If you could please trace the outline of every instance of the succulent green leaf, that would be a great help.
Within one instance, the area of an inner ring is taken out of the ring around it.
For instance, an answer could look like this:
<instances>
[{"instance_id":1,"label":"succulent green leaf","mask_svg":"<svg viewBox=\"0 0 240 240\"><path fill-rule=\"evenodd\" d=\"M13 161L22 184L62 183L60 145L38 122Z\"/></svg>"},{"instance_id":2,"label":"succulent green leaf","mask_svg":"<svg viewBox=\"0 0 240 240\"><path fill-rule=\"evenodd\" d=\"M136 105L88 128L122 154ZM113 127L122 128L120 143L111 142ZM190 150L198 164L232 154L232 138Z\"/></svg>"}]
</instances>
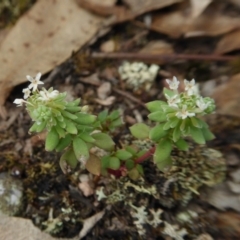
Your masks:
<instances>
[{"instance_id":1,"label":"succulent green leaf","mask_svg":"<svg viewBox=\"0 0 240 240\"><path fill-rule=\"evenodd\" d=\"M143 166L139 164L138 165L137 163L136 168L141 175L145 175L144 174Z\"/></svg>"},{"instance_id":2,"label":"succulent green leaf","mask_svg":"<svg viewBox=\"0 0 240 240\"><path fill-rule=\"evenodd\" d=\"M194 127L198 128L202 128L202 124L199 122L197 118L193 117L189 118L191 119L191 122Z\"/></svg>"},{"instance_id":3,"label":"succulent green leaf","mask_svg":"<svg viewBox=\"0 0 240 240\"><path fill-rule=\"evenodd\" d=\"M117 119L111 122L110 127L115 128L121 126L123 123L122 119L120 118Z\"/></svg>"},{"instance_id":4,"label":"succulent green leaf","mask_svg":"<svg viewBox=\"0 0 240 240\"><path fill-rule=\"evenodd\" d=\"M135 162L133 160L129 159L127 161L126 159L125 165L128 170L130 170L135 166Z\"/></svg>"},{"instance_id":5,"label":"succulent green leaf","mask_svg":"<svg viewBox=\"0 0 240 240\"><path fill-rule=\"evenodd\" d=\"M67 121L66 124L66 131L71 134L77 134L78 132L76 125L72 122L71 121Z\"/></svg>"},{"instance_id":6,"label":"succulent green leaf","mask_svg":"<svg viewBox=\"0 0 240 240\"><path fill-rule=\"evenodd\" d=\"M215 137L215 135L208 129L210 128L202 128L202 132L205 139L207 141L213 140Z\"/></svg>"},{"instance_id":7,"label":"succulent green leaf","mask_svg":"<svg viewBox=\"0 0 240 240\"><path fill-rule=\"evenodd\" d=\"M184 139L180 138L175 144L179 150L188 151L189 146L188 145L188 144Z\"/></svg>"},{"instance_id":8,"label":"succulent green leaf","mask_svg":"<svg viewBox=\"0 0 240 240\"><path fill-rule=\"evenodd\" d=\"M162 106L167 105L167 103L163 101L155 100L157 101L153 101L146 104L147 109L151 112L160 111L162 110Z\"/></svg>"},{"instance_id":9,"label":"succulent green leaf","mask_svg":"<svg viewBox=\"0 0 240 240\"><path fill-rule=\"evenodd\" d=\"M95 140L94 145L95 145L100 148L105 150L110 151L113 149L115 144L110 136L104 133L100 132L98 133L96 133L92 134L92 136Z\"/></svg>"},{"instance_id":10,"label":"succulent green leaf","mask_svg":"<svg viewBox=\"0 0 240 240\"><path fill-rule=\"evenodd\" d=\"M152 113L149 114L148 117L150 120L159 122L163 122L167 120L167 118L166 113L160 110L161 111L156 111Z\"/></svg>"},{"instance_id":11,"label":"succulent green leaf","mask_svg":"<svg viewBox=\"0 0 240 240\"><path fill-rule=\"evenodd\" d=\"M168 139L162 139L158 144L156 147L156 149L154 155L154 162L157 164L161 164L162 167L167 166L169 162L170 155L172 150L172 142Z\"/></svg>"},{"instance_id":12,"label":"succulent green leaf","mask_svg":"<svg viewBox=\"0 0 240 240\"><path fill-rule=\"evenodd\" d=\"M70 134L68 134L63 138L61 138L55 150L58 152L62 151L63 150L70 145L70 144L72 140L72 138Z\"/></svg>"},{"instance_id":13,"label":"succulent green leaf","mask_svg":"<svg viewBox=\"0 0 240 240\"><path fill-rule=\"evenodd\" d=\"M171 122L169 121L165 123L163 127L163 131L164 129L165 131L171 128Z\"/></svg>"},{"instance_id":14,"label":"succulent green leaf","mask_svg":"<svg viewBox=\"0 0 240 240\"><path fill-rule=\"evenodd\" d=\"M109 162L108 168L115 170L119 169L120 168L120 164L121 164L119 159L116 157L110 157Z\"/></svg>"},{"instance_id":15,"label":"succulent green leaf","mask_svg":"<svg viewBox=\"0 0 240 240\"><path fill-rule=\"evenodd\" d=\"M63 172L66 173L67 173L67 166L69 166L74 169L77 166L78 162L77 158L76 157L72 148L69 149L61 156L60 161L60 166Z\"/></svg>"},{"instance_id":16,"label":"succulent green leaf","mask_svg":"<svg viewBox=\"0 0 240 240\"><path fill-rule=\"evenodd\" d=\"M101 159L101 166L104 170L105 169L109 167L110 156L103 156Z\"/></svg>"},{"instance_id":17,"label":"succulent green leaf","mask_svg":"<svg viewBox=\"0 0 240 240\"><path fill-rule=\"evenodd\" d=\"M64 138L66 134L65 130L62 128L57 124L55 127L56 130L60 138Z\"/></svg>"},{"instance_id":18,"label":"succulent green leaf","mask_svg":"<svg viewBox=\"0 0 240 240\"><path fill-rule=\"evenodd\" d=\"M127 146L125 148L126 152L127 150L130 154L135 155L136 153L136 151L133 147Z\"/></svg>"},{"instance_id":19,"label":"succulent green leaf","mask_svg":"<svg viewBox=\"0 0 240 240\"><path fill-rule=\"evenodd\" d=\"M177 125L174 129L172 137L173 137L173 141L176 142L177 142L181 135L181 132L179 127Z\"/></svg>"},{"instance_id":20,"label":"succulent green leaf","mask_svg":"<svg viewBox=\"0 0 240 240\"><path fill-rule=\"evenodd\" d=\"M163 91L164 95L166 95L170 97L172 97L176 95L177 94L173 91L166 88L164 88Z\"/></svg>"},{"instance_id":21,"label":"succulent green leaf","mask_svg":"<svg viewBox=\"0 0 240 240\"><path fill-rule=\"evenodd\" d=\"M169 120L170 122L171 128L175 128L181 121L179 118L175 117L174 117Z\"/></svg>"},{"instance_id":22,"label":"succulent green leaf","mask_svg":"<svg viewBox=\"0 0 240 240\"><path fill-rule=\"evenodd\" d=\"M140 139L144 139L148 138L150 129L146 124L142 123L138 123L134 124L134 125L130 127L130 131L132 135L136 138Z\"/></svg>"},{"instance_id":23,"label":"succulent green leaf","mask_svg":"<svg viewBox=\"0 0 240 240\"><path fill-rule=\"evenodd\" d=\"M77 99L76 99L73 101L67 103L66 106L67 107L71 107L78 106L80 103L81 99L79 98Z\"/></svg>"},{"instance_id":24,"label":"succulent green leaf","mask_svg":"<svg viewBox=\"0 0 240 240\"><path fill-rule=\"evenodd\" d=\"M170 157L166 159L162 161L161 161L156 164L159 170L164 172L165 171L167 170L167 167L171 166L172 162L172 161L171 157Z\"/></svg>"},{"instance_id":25,"label":"succulent green leaf","mask_svg":"<svg viewBox=\"0 0 240 240\"><path fill-rule=\"evenodd\" d=\"M76 122L80 124L86 125L90 125L94 123L96 119L96 117L97 116L86 113L83 113L82 112L74 114L76 115L77 119L75 119L75 123Z\"/></svg>"},{"instance_id":26,"label":"succulent green leaf","mask_svg":"<svg viewBox=\"0 0 240 240\"><path fill-rule=\"evenodd\" d=\"M190 127L190 135L196 143L201 144L205 144L205 140L202 129L193 127Z\"/></svg>"},{"instance_id":27,"label":"succulent green leaf","mask_svg":"<svg viewBox=\"0 0 240 240\"><path fill-rule=\"evenodd\" d=\"M79 106L68 106L67 105L66 110L71 113L76 113L81 111L81 107Z\"/></svg>"},{"instance_id":28,"label":"succulent green leaf","mask_svg":"<svg viewBox=\"0 0 240 240\"><path fill-rule=\"evenodd\" d=\"M115 156L121 160L126 160L132 157L132 154L131 153L127 151L122 149L123 150L118 150L115 155Z\"/></svg>"},{"instance_id":29,"label":"succulent green leaf","mask_svg":"<svg viewBox=\"0 0 240 240\"><path fill-rule=\"evenodd\" d=\"M90 133L83 132L79 134L78 137L82 139L84 141L88 143L94 143L95 141L95 140L90 134Z\"/></svg>"},{"instance_id":30,"label":"succulent green leaf","mask_svg":"<svg viewBox=\"0 0 240 240\"><path fill-rule=\"evenodd\" d=\"M48 132L45 142L45 150L48 151L53 151L55 149L59 142L59 136L55 128L53 128Z\"/></svg>"},{"instance_id":31,"label":"succulent green leaf","mask_svg":"<svg viewBox=\"0 0 240 240\"><path fill-rule=\"evenodd\" d=\"M156 142L160 140L163 137L167 135L167 131L164 130L163 127L165 125L161 124L159 125L157 125L150 130L149 134L149 138L154 141Z\"/></svg>"},{"instance_id":32,"label":"succulent green leaf","mask_svg":"<svg viewBox=\"0 0 240 240\"><path fill-rule=\"evenodd\" d=\"M131 169L128 173L128 177L134 181L138 180L138 179L140 176L139 171L135 168Z\"/></svg>"},{"instance_id":33,"label":"succulent green leaf","mask_svg":"<svg viewBox=\"0 0 240 240\"><path fill-rule=\"evenodd\" d=\"M111 112L109 116L110 120L113 120L111 121L115 120L120 117L120 113L119 110L115 110Z\"/></svg>"},{"instance_id":34,"label":"succulent green leaf","mask_svg":"<svg viewBox=\"0 0 240 240\"><path fill-rule=\"evenodd\" d=\"M77 119L77 116L76 115L64 110L62 111L61 112L62 116L69 119L73 120Z\"/></svg>"},{"instance_id":35,"label":"succulent green leaf","mask_svg":"<svg viewBox=\"0 0 240 240\"><path fill-rule=\"evenodd\" d=\"M79 161L82 158L86 159L89 158L89 150L87 145L85 141L84 141L80 138L78 136L73 139L73 149L76 157Z\"/></svg>"},{"instance_id":36,"label":"succulent green leaf","mask_svg":"<svg viewBox=\"0 0 240 240\"><path fill-rule=\"evenodd\" d=\"M105 121L108 115L108 110L103 110L105 111L100 112L97 117L97 119L101 122Z\"/></svg>"}]
</instances>

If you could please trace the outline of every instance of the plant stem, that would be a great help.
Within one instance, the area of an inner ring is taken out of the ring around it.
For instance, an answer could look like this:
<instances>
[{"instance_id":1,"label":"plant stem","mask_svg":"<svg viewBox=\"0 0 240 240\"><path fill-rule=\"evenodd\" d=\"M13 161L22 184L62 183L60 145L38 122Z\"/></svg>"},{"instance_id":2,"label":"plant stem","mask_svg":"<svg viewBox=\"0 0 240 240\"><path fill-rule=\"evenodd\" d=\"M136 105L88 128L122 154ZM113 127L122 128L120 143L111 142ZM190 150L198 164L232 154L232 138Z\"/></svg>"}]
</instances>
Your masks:
<instances>
[{"instance_id":1,"label":"plant stem","mask_svg":"<svg viewBox=\"0 0 240 240\"><path fill-rule=\"evenodd\" d=\"M146 152L146 153L137 159L136 158L135 163L139 164L140 163L141 163L152 156L154 154L156 147L155 146L151 148Z\"/></svg>"}]
</instances>

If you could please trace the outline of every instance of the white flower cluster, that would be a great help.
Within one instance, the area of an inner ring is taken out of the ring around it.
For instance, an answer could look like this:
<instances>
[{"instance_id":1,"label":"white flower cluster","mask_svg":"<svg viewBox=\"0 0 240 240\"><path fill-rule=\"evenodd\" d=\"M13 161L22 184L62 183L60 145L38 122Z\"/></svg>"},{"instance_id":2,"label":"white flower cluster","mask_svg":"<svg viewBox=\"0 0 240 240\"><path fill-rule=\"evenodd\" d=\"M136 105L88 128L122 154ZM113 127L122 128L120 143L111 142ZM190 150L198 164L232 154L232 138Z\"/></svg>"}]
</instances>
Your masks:
<instances>
[{"instance_id":1,"label":"white flower cluster","mask_svg":"<svg viewBox=\"0 0 240 240\"><path fill-rule=\"evenodd\" d=\"M40 82L41 74L42 73L38 73L35 78L32 77L28 75L26 77L27 79L30 83L28 87L24 89L23 90L24 95L23 99L15 99L14 102L17 106L21 106L24 104L22 103L27 103L27 99L29 98L32 93L38 92L39 96L37 98L38 100L43 101L48 101L55 98L59 95L59 92L57 90L53 90L51 89L47 90L44 88L43 87L41 91L38 91L38 85L44 84L41 80Z\"/></svg>"},{"instance_id":2,"label":"white flower cluster","mask_svg":"<svg viewBox=\"0 0 240 240\"><path fill-rule=\"evenodd\" d=\"M127 62L123 62L123 64L119 67L118 71L120 76L122 80L126 81L127 86L132 89L137 90L141 88L143 86L145 90L149 90L153 83L157 75L159 70L159 66L154 64L153 64L149 67L145 64L141 62L135 62L131 63Z\"/></svg>"},{"instance_id":3,"label":"white flower cluster","mask_svg":"<svg viewBox=\"0 0 240 240\"><path fill-rule=\"evenodd\" d=\"M170 89L173 90L173 95L164 94L167 99L168 105L176 110L176 116L181 119L185 119L188 117L192 117L196 115L197 114L203 114L204 112L212 103L208 98L204 98L199 95L198 85L196 84L194 78L190 81L184 80L185 90L185 92L181 93L178 92L178 88L180 83L175 76L174 78L173 76L173 80L171 80L167 79L166 81L168 84Z\"/></svg>"}]
</instances>

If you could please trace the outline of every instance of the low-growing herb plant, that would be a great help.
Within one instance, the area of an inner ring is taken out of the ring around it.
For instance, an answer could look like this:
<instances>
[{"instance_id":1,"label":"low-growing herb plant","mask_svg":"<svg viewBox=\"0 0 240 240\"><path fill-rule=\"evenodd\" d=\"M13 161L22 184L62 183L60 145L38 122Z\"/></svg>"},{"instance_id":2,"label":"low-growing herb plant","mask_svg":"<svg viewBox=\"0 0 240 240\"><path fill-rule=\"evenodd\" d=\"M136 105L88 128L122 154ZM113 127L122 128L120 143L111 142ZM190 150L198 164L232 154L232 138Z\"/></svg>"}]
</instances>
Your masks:
<instances>
[{"instance_id":1,"label":"low-growing herb plant","mask_svg":"<svg viewBox=\"0 0 240 240\"><path fill-rule=\"evenodd\" d=\"M214 111L215 105L213 99L207 97L204 98L199 95L197 86L194 80L190 81L184 80L185 88L184 92L178 92L179 81L174 76L173 80L167 80L170 89L164 88L164 92L167 102L157 100L146 104L147 108L151 113L147 117L155 123L152 127L142 123L138 123L130 127L130 131L134 137L141 139L149 139L155 143L155 147L149 149L149 151L144 151L131 146L127 146L123 149L118 149L115 144L112 138L112 132L123 124L120 112L116 110L110 113L107 111L100 112L97 116L89 113L88 106L80 106L81 100L77 99L72 101L66 101L66 93L62 93L52 88L47 90L44 88L38 89L38 85L42 85L41 76L39 72L34 79L29 75L27 78L30 82L28 88L23 89L24 96L23 99L15 99L14 103L21 107L24 103L33 123L29 131L30 133L46 131L47 135L45 142L45 150L50 151L62 152L60 160L60 165L63 171L67 172L69 168L75 168L79 162L91 172L97 175L111 173L117 176L129 174L131 178L135 179L144 172L140 163L153 155L154 161L160 170L164 170L167 166L171 165L171 152L174 145L181 150L188 151L188 144L185 140L186 137L192 137L195 142L201 144L205 144L205 141L213 139L214 135L209 131L208 126L201 118L202 115L208 114Z\"/></svg>"}]
</instances>

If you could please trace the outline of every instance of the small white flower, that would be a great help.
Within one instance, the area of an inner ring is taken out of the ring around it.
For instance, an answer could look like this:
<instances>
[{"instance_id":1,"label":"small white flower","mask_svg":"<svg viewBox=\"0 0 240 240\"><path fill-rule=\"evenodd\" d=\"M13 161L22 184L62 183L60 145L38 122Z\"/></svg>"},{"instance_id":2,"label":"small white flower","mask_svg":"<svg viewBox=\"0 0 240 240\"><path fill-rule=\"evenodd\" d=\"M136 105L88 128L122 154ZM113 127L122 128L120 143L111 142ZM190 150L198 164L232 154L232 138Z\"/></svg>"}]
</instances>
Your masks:
<instances>
[{"instance_id":1,"label":"small white flower","mask_svg":"<svg viewBox=\"0 0 240 240\"><path fill-rule=\"evenodd\" d=\"M54 90L51 92L47 91L44 87L43 90L39 91L40 97L38 97L39 100L44 101L48 101L52 99L53 99L59 95L59 91L55 90Z\"/></svg>"},{"instance_id":2,"label":"small white flower","mask_svg":"<svg viewBox=\"0 0 240 240\"><path fill-rule=\"evenodd\" d=\"M17 104L17 108L18 107L23 105L23 103L27 102L22 99L15 99L13 103Z\"/></svg>"},{"instance_id":3,"label":"small white flower","mask_svg":"<svg viewBox=\"0 0 240 240\"><path fill-rule=\"evenodd\" d=\"M31 82L31 83L28 88L31 89L33 89L33 91L36 91L37 87L39 86L37 85L44 84L41 80L40 82L41 74L42 73L38 73L35 78L32 77L28 75L26 76L27 80Z\"/></svg>"},{"instance_id":4,"label":"small white flower","mask_svg":"<svg viewBox=\"0 0 240 240\"><path fill-rule=\"evenodd\" d=\"M195 116L195 113L191 113L187 111L187 106L185 105L181 108L183 109L179 109L179 110L176 114L177 117L183 119L187 119L185 118L189 117Z\"/></svg>"},{"instance_id":5,"label":"small white flower","mask_svg":"<svg viewBox=\"0 0 240 240\"><path fill-rule=\"evenodd\" d=\"M180 103L181 101L178 95L174 95L173 97L169 97L168 95L165 95L168 101L168 105L172 107L177 107L177 103Z\"/></svg>"},{"instance_id":6,"label":"small white flower","mask_svg":"<svg viewBox=\"0 0 240 240\"><path fill-rule=\"evenodd\" d=\"M195 84L195 79L190 80L192 81L187 81L185 78L184 82L185 86L185 90L186 90L188 95L197 95L199 92L198 87L199 86Z\"/></svg>"},{"instance_id":7,"label":"small white flower","mask_svg":"<svg viewBox=\"0 0 240 240\"><path fill-rule=\"evenodd\" d=\"M201 111L203 111L209 106L210 102L205 103L203 99L204 98L201 98L197 100L196 103L198 107Z\"/></svg>"},{"instance_id":8,"label":"small white flower","mask_svg":"<svg viewBox=\"0 0 240 240\"><path fill-rule=\"evenodd\" d=\"M177 90L180 83L175 76L174 76L172 81L168 79L166 79L166 81L168 84L170 89L175 90Z\"/></svg>"},{"instance_id":9,"label":"small white flower","mask_svg":"<svg viewBox=\"0 0 240 240\"><path fill-rule=\"evenodd\" d=\"M25 90L24 88L22 92L24 93L24 99L26 99L30 96L31 92L29 88L25 88Z\"/></svg>"}]
</instances>

